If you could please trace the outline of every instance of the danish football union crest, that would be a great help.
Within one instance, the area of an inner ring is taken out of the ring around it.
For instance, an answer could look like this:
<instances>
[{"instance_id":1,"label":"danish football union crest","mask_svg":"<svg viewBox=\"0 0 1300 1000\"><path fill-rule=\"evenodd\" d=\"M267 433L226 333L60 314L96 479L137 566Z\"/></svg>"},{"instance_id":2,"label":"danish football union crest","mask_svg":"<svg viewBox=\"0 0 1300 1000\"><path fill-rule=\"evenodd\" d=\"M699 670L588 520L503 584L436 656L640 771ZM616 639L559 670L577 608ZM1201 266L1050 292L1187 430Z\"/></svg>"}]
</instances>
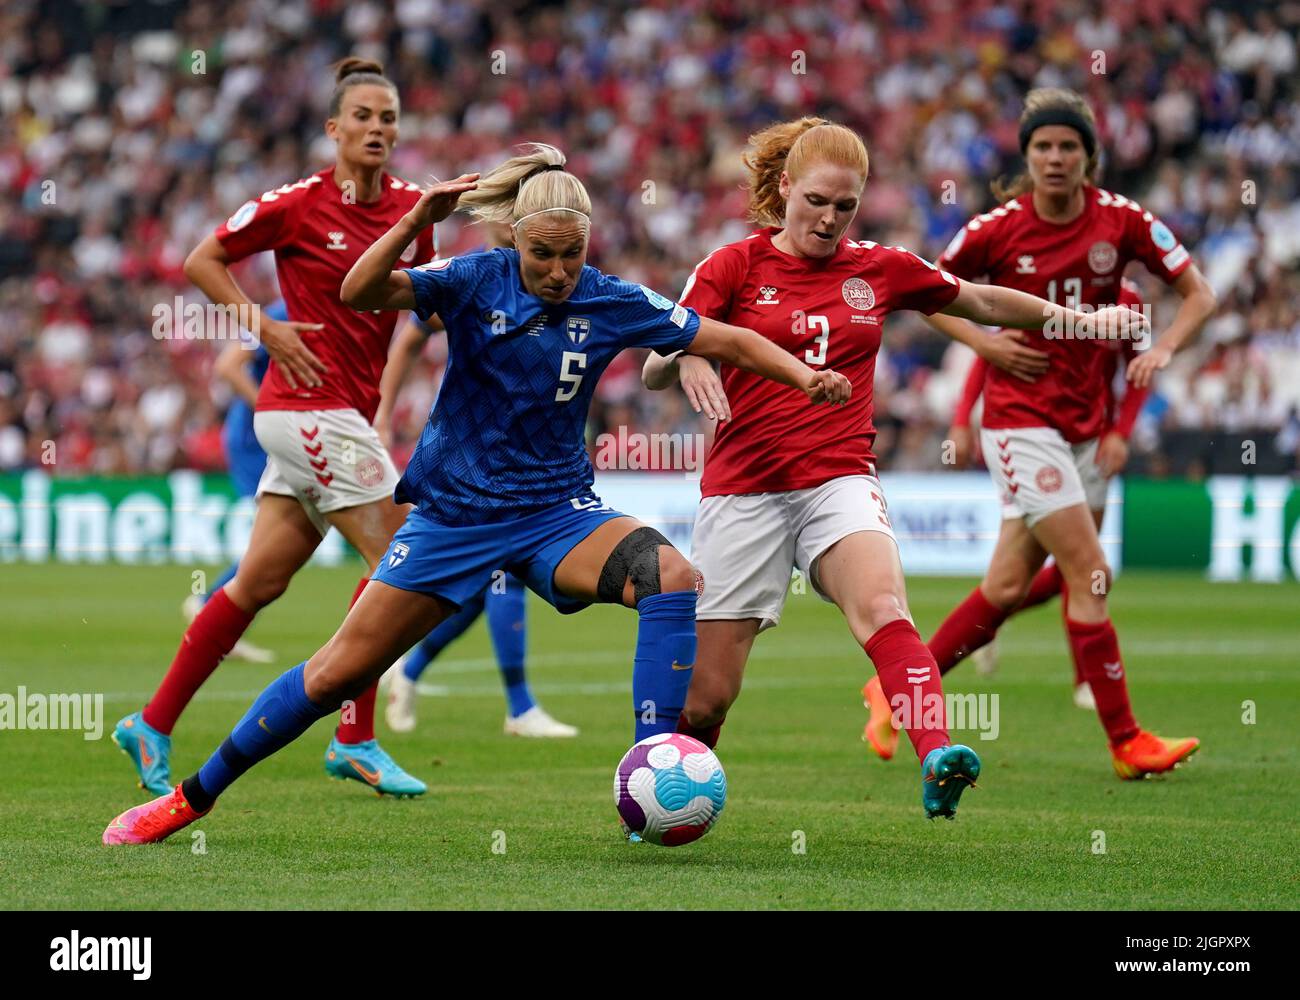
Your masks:
<instances>
[{"instance_id":1,"label":"danish football union crest","mask_svg":"<svg viewBox=\"0 0 1300 1000\"><path fill-rule=\"evenodd\" d=\"M389 564L390 568L394 568L401 564L405 560L409 553L409 546L405 543L394 543L391 549L389 557Z\"/></svg>"},{"instance_id":2,"label":"danish football union crest","mask_svg":"<svg viewBox=\"0 0 1300 1000\"><path fill-rule=\"evenodd\" d=\"M359 463L357 467L357 480L362 486L371 487L378 485L383 480L383 468L381 463L377 458L371 457Z\"/></svg>"},{"instance_id":3,"label":"danish football union crest","mask_svg":"<svg viewBox=\"0 0 1300 1000\"><path fill-rule=\"evenodd\" d=\"M574 345L580 345L588 338L590 331L590 320L583 317L570 317L567 321L566 327L567 335Z\"/></svg>"},{"instance_id":4,"label":"danish football union crest","mask_svg":"<svg viewBox=\"0 0 1300 1000\"><path fill-rule=\"evenodd\" d=\"M874 292L869 283L860 278L854 277L846 280L842 286L842 295L846 303L856 310L867 311L871 310L875 304Z\"/></svg>"},{"instance_id":5,"label":"danish football union crest","mask_svg":"<svg viewBox=\"0 0 1300 1000\"><path fill-rule=\"evenodd\" d=\"M1044 466L1037 471L1035 481L1039 490L1044 493L1055 493L1061 488L1062 482L1061 472L1054 466Z\"/></svg>"},{"instance_id":6,"label":"danish football union crest","mask_svg":"<svg viewBox=\"0 0 1300 1000\"><path fill-rule=\"evenodd\" d=\"M1110 273L1116 266L1118 256L1116 248L1110 243L1105 241L1098 241L1091 246L1088 253L1088 264L1096 274L1102 275Z\"/></svg>"}]
</instances>

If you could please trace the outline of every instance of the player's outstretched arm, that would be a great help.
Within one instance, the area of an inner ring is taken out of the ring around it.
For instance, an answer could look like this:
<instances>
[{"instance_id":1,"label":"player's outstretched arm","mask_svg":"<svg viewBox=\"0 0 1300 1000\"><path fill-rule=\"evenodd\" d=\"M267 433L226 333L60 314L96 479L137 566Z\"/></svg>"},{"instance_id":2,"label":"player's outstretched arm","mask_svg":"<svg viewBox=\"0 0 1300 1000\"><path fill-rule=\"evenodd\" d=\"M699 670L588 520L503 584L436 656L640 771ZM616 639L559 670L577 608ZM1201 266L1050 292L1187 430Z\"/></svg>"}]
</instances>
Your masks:
<instances>
[{"instance_id":1,"label":"player's outstretched arm","mask_svg":"<svg viewBox=\"0 0 1300 1000\"><path fill-rule=\"evenodd\" d=\"M678 351L666 356L651 351L643 367L642 380L647 389L660 390L670 387L675 382L679 382L695 413L704 413L709 419L727 420L731 418L729 403L721 380L710 361Z\"/></svg>"},{"instance_id":2,"label":"player's outstretched arm","mask_svg":"<svg viewBox=\"0 0 1300 1000\"><path fill-rule=\"evenodd\" d=\"M1183 297L1178 310L1169 326L1150 349L1137 356L1129 365L1127 377L1132 384L1140 388L1148 385L1154 373L1167 365L1173 354L1194 337L1217 308L1217 297L1196 265L1192 264L1173 281L1173 288Z\"/></svg>"},{"instance_id":3,"label":"player's outstretched arm","mask_svg":"<svg viewBox=\"0 0 1300 1000\"><path fill-rule=\"evenodd\" d=\"M467 174L450 181L436 184L427 189L413 208L361 255L345 277L340 289L340 299L355 310L387 310L416 308L414 290L409 277L404 270L393 270L401 254L423 229L444 219L454 210L460 195L477 187L478 174Z\"/></svg>"},{"instance_id":4,"label":"player's outstretched arm","mask_svg":"<svg viewBox=\"0 0 1300 1000\"><path fill-rule=\"evenodd\" d=\"M679 379L680 371L678 362L682 355L680 351L674 352L666 356L651 350L643 366L642 379L643 385L650 390L662 390L668 388Z\"/></svg>"},{"instance_id":5,"label":"player's outstretched arm","mask_svg":"<svg viewBox=\"0 0 1300 1000\"><path fill-rule=\"evenodd\" d=\"M845 403L850 397L851 385L845 376L830 370L814 370L754 331L701 317L699 330L689 348L689 353L721 362L798 389L815 402Z\"/></svg>"},{"instance_id":6,"label":"player's outstretched arm","mask_svg":"<svg viewBox=\"0 0 1300 1000\"><path fill-rule=\"evenodd\" d=\"M1144 315L1126 306L1112 306L1091 312L1082 312L1057 305L1039 297L1010 288L962 281L957 297L942 312L947 315L971 320L985 325L1011 327L1024 330L1044 330L1046 336L1067 339L1112 339L1142 340L1149 336L1150 323Z\"/></svg>"},{"instance_id":7,"label":"player's outstretched arm","mask_svg":"<svg viewBox=\"0 0 1300 1000\"><path fill-rule=\"evenodd\" d=\"M923 317L930 326L954 340L971 348L983 360L1026 382L1033 382L1047 370L1049 357L1046 353L1027 346L1027 338L1023 332L1013 329L989 332L964 319L939 313Z\"/></svg>"}]
</instances>

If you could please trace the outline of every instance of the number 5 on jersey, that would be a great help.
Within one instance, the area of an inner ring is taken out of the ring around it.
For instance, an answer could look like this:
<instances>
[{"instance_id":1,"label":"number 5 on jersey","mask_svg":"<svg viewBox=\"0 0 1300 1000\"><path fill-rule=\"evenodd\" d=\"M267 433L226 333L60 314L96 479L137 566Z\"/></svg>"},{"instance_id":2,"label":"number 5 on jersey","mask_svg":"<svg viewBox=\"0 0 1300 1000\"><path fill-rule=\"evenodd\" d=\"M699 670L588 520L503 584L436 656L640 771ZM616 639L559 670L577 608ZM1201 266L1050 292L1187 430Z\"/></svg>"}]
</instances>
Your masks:
<instances>
[{"instance_id":1,"label":"number 5 on jersey","mask_svg":"<svg viewBox=\"0 0 1300 1000\"><path fill-rule=\"evenodd\" d=\"M573 399L578 392L583 379L587 362L587 355L583 353L565 351L562 356L559 378L561 385L556 388L555 402L567 402Z\"/></svg>"}]
</instances>

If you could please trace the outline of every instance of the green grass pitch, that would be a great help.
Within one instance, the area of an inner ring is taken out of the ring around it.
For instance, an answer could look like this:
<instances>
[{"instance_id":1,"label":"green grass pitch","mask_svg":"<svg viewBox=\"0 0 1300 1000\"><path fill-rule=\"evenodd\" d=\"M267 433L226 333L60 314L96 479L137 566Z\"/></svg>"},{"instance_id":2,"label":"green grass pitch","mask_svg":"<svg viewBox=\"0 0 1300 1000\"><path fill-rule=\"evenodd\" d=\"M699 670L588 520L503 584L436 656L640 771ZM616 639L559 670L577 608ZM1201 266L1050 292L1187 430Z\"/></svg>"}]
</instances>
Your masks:
<instances>
[{"instance_id":1,"label":"green grass pitch","mask_svg":"<svg viewBox=\"0 0 1300 1000\"><path fill-rule=\"evenodd\" d=\"M1191 577L1125 573L1111 599L1140 722L1159 733L1202 737L1202 752L1170 777L1125 783L1114 777L1097 719L1071 705L1068 657L1056 604L1027 613L1004 628L1001 672L984 680L965 664L949 677L948 689L999 695L999 737L955 732L984 758L979 789L966 792L956 822L926 822L919 803L918 767L905 739L894 762L874 760L859 738L864 718L858 691L870 668L834 609L809 595L791 597L782 627L761 637L719 748L731 792L720 824L701 842L675 850L622 842L611 800L612 771L631 739L630 667L637 618L631 611L599 607L565 619L529 596L530 676L542 704L583 731L576 741L522 741L502 735L504 704L484 625L478 624L425 674L419 730L402 736L377 727L384 746L432 788L421 801L393 801L325 777L321 759L333 722L327 720L236 784L197 828L204 847L186 832L159 846L107 849L100 831L117 812L143 799L128 761L106 737L116 719L139 707L161 677L182 631L178 608L191 579L188 567L5 566L1 579L0 693L103 692L104 738L87 742L79 732L0 731L0 899L13 908L1101 908L1295 908L1300 902L1294 846L1300 585L1215 585ZM206 685L175 731L173 774L191 774L271 677L314 651L341 621L359 566L305 570L249 635L278 652L274 669L227 661ZM914 617L926 637L972 582L918 578L908 582Z\"/></svg>"}]
</instances>

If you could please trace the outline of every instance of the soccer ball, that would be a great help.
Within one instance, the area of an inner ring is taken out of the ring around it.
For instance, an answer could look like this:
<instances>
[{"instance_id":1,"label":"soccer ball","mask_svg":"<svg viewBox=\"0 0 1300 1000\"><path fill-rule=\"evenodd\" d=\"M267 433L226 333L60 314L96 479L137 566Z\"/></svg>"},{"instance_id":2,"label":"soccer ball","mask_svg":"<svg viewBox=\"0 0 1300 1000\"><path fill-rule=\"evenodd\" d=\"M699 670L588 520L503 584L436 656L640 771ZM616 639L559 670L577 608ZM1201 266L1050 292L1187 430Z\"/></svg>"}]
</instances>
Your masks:
<instances>
[{"instance_id":1,"label":"soccer ball","mask_svg":"<svg viewBox=\"0 0 1300 1000\"><path fill-rule=\"evenodd\" d=\"M625 827L647 841L663 846L678 846L698 840L714 825L724 808L727 790L726 776L715 753L698 740L681 733L654 735L638 742L624 755L615 772L613 789L615 804Z\"/></svg>"}]
</instances>

